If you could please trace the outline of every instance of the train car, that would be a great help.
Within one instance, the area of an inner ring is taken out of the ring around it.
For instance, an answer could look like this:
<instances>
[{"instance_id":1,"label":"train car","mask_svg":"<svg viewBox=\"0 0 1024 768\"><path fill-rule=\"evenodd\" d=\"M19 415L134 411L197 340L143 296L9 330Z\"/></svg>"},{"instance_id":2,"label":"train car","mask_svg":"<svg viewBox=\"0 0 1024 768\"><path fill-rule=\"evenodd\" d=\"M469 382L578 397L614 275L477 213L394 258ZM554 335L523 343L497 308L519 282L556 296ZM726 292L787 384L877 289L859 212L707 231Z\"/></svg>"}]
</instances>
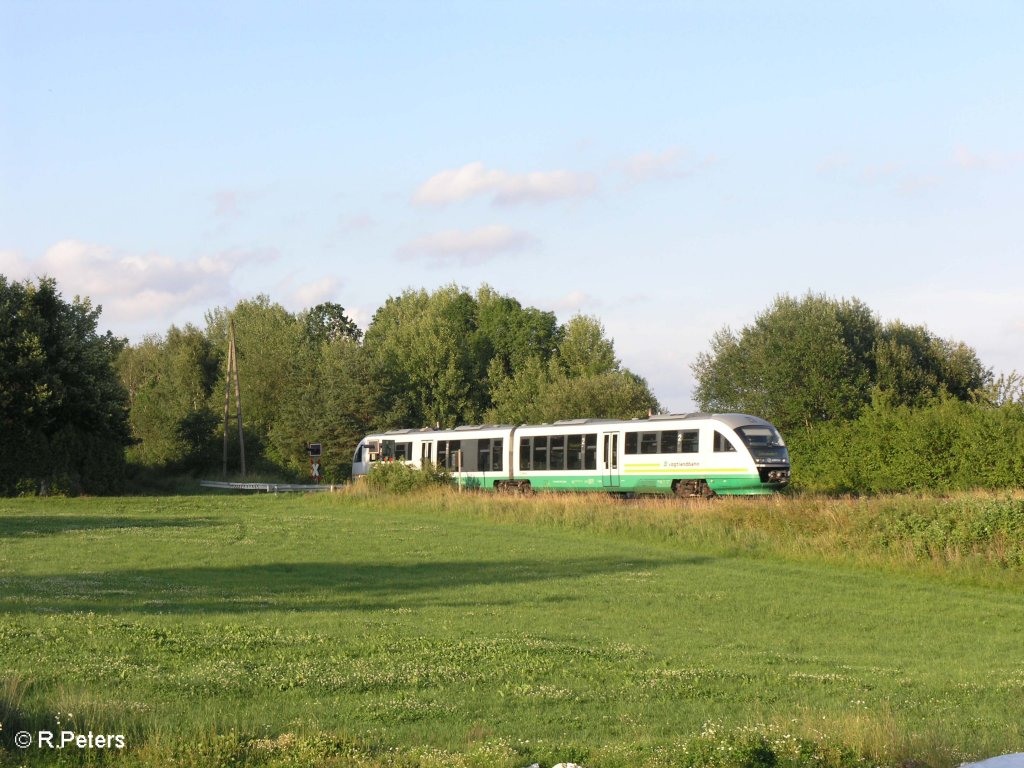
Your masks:
<instances>
[{"instance_id":1,"label":"train car","mask_svg":"<svg viewBox=\"0 0 1024 768\"><path fill-rule=\"evenodd\" d=\"M705 496L773 493L790 482L789 454L781 435L768 421L744 414L695 414L660 415L635 420L579 419L536 425L490 425L461 427L451 430L399 430L366 436L358 445L353 459L353 475L356 479L367 474L378 461L401 461L418 468L427 462L448 468L455 482L466 487L499 490L595 491L622 494L674 494L680 496Z\"/></svg>"}]
</instances>

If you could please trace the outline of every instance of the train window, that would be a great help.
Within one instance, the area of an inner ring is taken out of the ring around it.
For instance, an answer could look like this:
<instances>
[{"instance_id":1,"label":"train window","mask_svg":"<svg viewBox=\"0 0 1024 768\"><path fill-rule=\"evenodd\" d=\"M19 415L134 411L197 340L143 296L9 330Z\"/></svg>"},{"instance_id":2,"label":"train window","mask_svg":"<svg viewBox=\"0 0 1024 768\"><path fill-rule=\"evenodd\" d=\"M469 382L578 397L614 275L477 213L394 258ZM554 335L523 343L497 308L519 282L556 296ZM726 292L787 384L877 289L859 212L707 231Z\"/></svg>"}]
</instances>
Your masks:
<instances>
[{"instance_id":1,"label":"train window","mask_svg":"<svg viewBox=\"0 0 1024 768\"><path fill-rule=\"evenodd\" d=\"M548 438L545 436L535 436L533 439L532 464L535 471L548 469Z\"/></svg>"},{"instance_id":2,"label":"train window","mask_svg":"<svg viewBox=\"0 0 1024 768\"><path fill-rule=\"evenodd\" d=\"M789 462L788 451L780 434L771 425L753 426L737 427L736 432L750 450L755 459L777 462Z\"/></svg>"},{"instance_id":3,"label":"train window","mask_svg":"<svg viewBox=\"0 0 1024 768\"><path fill-rule=\"evenodd\" d=\"M554 470L565 470L565 435L559 435L550 437L549 460L549 469Z\"/></svg>"},{"instance_id":4,"label":"train window","mask_svg":"<svg viewBox=\"0 0 1024 768\"><path fill-rule=\"evenodd\" d=\"M640 434L640 454L653 454L658 452L658 432L646 432Z\"/></svg>"},{"instance_id":5,"label":"train window","mask_svg":"<svg viewBox=\"0 0 1024 768\"><path fill-rule=\"evenodd\" d=\"M491 467L491 444L489 440L479 440L477 448L477 471L484 472L490 471Z\"/></svg>"},{"instance_id":6,"label":"train window","mask_svg":"<svg viewBox=\"0 0 1024 768\"><path fill-rule=\"evenodd\" d=\"M527 437L522 437L520 440L520 453L519 466L520 470L532 470L531 457L531 439Z\"/></svg>"},{"instance_id":7,"label":"train window","mask_svg":"<svg viewBox=\"0 0 1024 768\"><path fill-rule=\"evenodd\" d=\"M714 437L713 448L714 452L735 452L736 448L732 444L727 438L717 431L714 431Z\"/></svg>"},{"instance_id":8,"label":"train window","mask_svg":"<svg viewBox=\"0 0 1024 768\"><path fill-rule=\"evenodd\" d=\"M680 446L679 431L664 431L660 433L660 453L675 453L679 452Z\"/></svg>"},{"instance_id":9,"label":"train window","mask_svg":"<svg viewBox=\"0 0 1024 768\"><path fill-rule=\"evenodd\" d=\"M503 463L503 438L492 439L491 458L491 471L502 471Z\"/></svg>"},{"instance_id":10,"label":"train window","mask_svg":"<svg viewBox=\"0 0 1024 768\"><path fill-rule=\"evenodd\" d=\"M402 443L396 443L394 457L396 461L408 461L412 460L412 442L404 442Z\"/></svg>"},{"instance_id":11,"label":"train window","mask_svg":"<svg viewBox=\"0 0 1024 768\"><path fill-rule=\"evenodd\" d=\"M571 470L578 470L582 469L583 440L583 435L569 435L567 438L566 461L566 469Z\"/></svg>"},{"instance_id":12,"label":"train window","mask_svg":"<svg viewBox=\"0 0 1024 768\"><path fill-rule=\"evenodd\" d=\"M584 439L584 468L587 470L595 470L597 467L597 434L587 434Z\"/></svg>"},{"instance_id":13,"label":"train window","mask_svg":"<svg viewBox=\"0 0 1024 768\"><path fill-rule=\"evenodd\" d=\"M624 453L627 454L637 454L638 437L638 433L634 432L625 432Z\"/></svg>"},{"instance_id":14,"label":"train window","mask_svg":"<svg viewBox=\"0 0 1024 768\"><path fill-rule=\"evenodd\" d=\"M699 430L684 430L681 435L681 453L695 453L699 452Z\"/></svg>"},{"instance_id":15,"label":"train window","mask_svg":"<svg viewBox=\"0 0 1024 768\"><path fill-rule=\"evenodd\" d=\"M461 441L455 440L450 441L438 440L437 461L439 466L445 467L451 470L458 469L458 454L461 449Z\"/></svg>"}]
</instances>

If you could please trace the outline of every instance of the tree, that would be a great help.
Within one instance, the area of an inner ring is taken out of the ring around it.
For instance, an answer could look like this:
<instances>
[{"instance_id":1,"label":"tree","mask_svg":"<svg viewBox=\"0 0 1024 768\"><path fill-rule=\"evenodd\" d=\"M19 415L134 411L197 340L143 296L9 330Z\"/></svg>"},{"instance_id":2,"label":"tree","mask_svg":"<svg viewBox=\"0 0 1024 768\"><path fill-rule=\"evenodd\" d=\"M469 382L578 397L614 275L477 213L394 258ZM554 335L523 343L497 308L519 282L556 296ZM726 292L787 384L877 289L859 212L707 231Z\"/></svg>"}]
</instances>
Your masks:
<instances>
[{"instance_id":1,"label":"tree","mask_svg":"<svg viewBox=\"0 0 1024 768\"><path fill-rule=\"evenodd\" d=\"M496 376L492 394L495 405L487 412L487 421L495 423L543 423L572 418L640 418L660 410L660 406L644 379L629 371L619 369L593 374L574 377L567 375L555 358L546 363L536 356L511 376Z\"/></svg>"},{"instance_id":2,"label":"tree","mask_svg":"<svg viewBox=\"0 0 1024 768\"><path fill-rule=\"evenodd\" d=\"M306 341L316 347L326 342L332 342L340 338L348 338L358 342L362 333L354 322L347 315L341 305L331 302L326 302L317 305L303 313L298 317L304 325Z\"/></svg>"},{"instance_id":3,"label":"tree","mask_svg":"<svg viewBox=\"0 0 1024 768\"><path fill-rule=\"evenodd\" d=\"M4 434L0 446L0 493L65 491L102 493L117 490L124 476L124 447L131 442L127 413L127 395L112 365L126 341L96 331L101 308L94 308L88 299L75 298L71 303L64 301L53 279L43 278L37 283L12 283L0 274L0 428Z\"/></svg>"},{"instance_id":4,"label":"tree","mask_svg":"<svg viewBox=\"0 0 1024 768\"><path fill-rule=\"evenodd\" d=\"M692 368L698 382L694 397L702 409L714 411L744 411L767 418L784 430L817 422L853 419L876 393L898 404L920 404L942 393L966 400L991 377L981 366L973 350L962 343L940 340L922 327L892 323L883 326L867 306L858 300L837 300L810 293L799 300L783 295L738 334L725 327L713 336L710 351L699 355Z\"/></svg>"},{"instance_id":5,"label":"tree","mask_svg":"<svg viewBox=\"0 0 1024 768\"><path fill-rule=\"evenodd\" d=\"M122 382L128 391L132 432L136 442L128 451L130 460L149 466L176 465L199 469L213 462L216 457L213 442L219 420L217 409L211 401L217 388L222 350L217 348L207 336L195 326L188 325L180 329L172 325L165 337L149 336L137 345L127 347L121 352L117 363Z\"/></svg>"},{"instance_id":6,"label":"tree","mask_svg":"<svg viewBox=\"0 0 1024 768\"><path fill-rule=\"evenodd\" d=\"M316 367L304 388L286 402L271 432L271 439L280 455L289 456L288 469L306 476L309 468L306 447L307 440L321 442L324 477L332 481L339 481L350 476L353 449L362 437L375 429L381 406L379 388L373 378L366 350L350 337L340 337L322 346Z\"/></svg>"},{"instance_id":7,"label":"tree","mask_svg":"<svg viewBox=\"0 0 1024 768\"><path fill-rule=\"evenodd\" d=\"M613 341L606 336L604 328L596 317L577 314L556 330L556 347L549 355L533 354L514 370L506 371L496 358L488 370L491 404L486 414L487 421L506 423L540 423L571 418L639 418L661 409L645 380L621 366L615 354Z\"/></svg>"},{"instance_id":8,"label":"tree","mask_svg":"<svg viewBox=\"0 0 1024 768\"><path fill-rule=\"evenodd\" d=\"M477 334L479 338L476 348L481 351L485 359L484 370L496 361L502 374L510 374L525 365L530 358L537 357L543 360L549 359L558 345L559 329L555 314L530 307L524 308L516 299L502 295L486 284L477 289L476 298L478 307L477 320Z\"/></svg>"},{"instance_id":9,"label":"tree","mask_svg":"<svg viewBox=\"0 0 1024 768\"><path fill-rule=\"evenodd\" d=\"M404 292L400 297L391 297L375 314L367 330L364 343L369 357L370 368L385 397L385 409L382 418L385 426L425 426L437 424L447 427L478 421L486 395L487 350L483 348L478 332L478 306L473 296L453 284L429 293L424 290Z\"/></svg>"},{"instance_id":10,"label":"tree","mask_svg":"<svg viewBox=\"0 0 1024 768\"><path fill-rule=\"evenodd\" d=\"M559 329L560 340L557 349L557 358L559 365L568 377L595 376L610 373L619 369L619 361L615 355L613 342L605 336L605 329L596 317L577 314Z\"/></svg>"},{"instance_id":11,"label":"tree","mask_svg":"<svg viewBox=\"0 0 1024 768\"><path fill-rule=\"evenodd\" d=\"M909 326L895 320L883 328L875 347L878 388L896 405L922 406L943 393L960 400L969 400L992 381L991 372L983 368L974 350L961 342L943 340L935 336L922 326Z\"/></svg>"},{"instance_id":12,"label":"tree","mask_svg":"<svg viewBox=\"0 0 1024 768\"><path fill-rule=\"evenodd\" d=\"M281 454L269 440L270 431L280 415L283 404L305 386L315 365L316 349L310 344L306 335L307 325L279 304L271 302L267 295L259 295L255 299L239 301L233 309L219 308L207 315L207 336L216 348L226 350L229 320L234 320L237 357L247 454L262 455L278 464L287 463L289 457ZM226 379L226 354L223 354L218 379L222 386ZM215 410L223 409L222 388L216 397Z\"/></svg>"}]
</instances>

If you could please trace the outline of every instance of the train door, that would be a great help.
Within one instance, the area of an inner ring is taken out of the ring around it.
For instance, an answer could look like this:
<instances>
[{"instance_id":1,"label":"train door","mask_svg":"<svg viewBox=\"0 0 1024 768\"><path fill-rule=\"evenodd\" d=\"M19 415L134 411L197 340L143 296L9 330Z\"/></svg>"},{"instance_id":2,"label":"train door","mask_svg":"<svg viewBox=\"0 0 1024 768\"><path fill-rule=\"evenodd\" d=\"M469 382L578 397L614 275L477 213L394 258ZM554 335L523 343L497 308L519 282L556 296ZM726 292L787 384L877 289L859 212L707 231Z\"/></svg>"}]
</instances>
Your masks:
<instances>
[{"instance_id":1,"label":"train door","mask_svg":"<svg viewBox=\"0 0 1024 768\"><path fill-rule=\"evenodd\" d=\"M433 463L432 454L433 441L429 440L424 440L421 444L421 456L420 467L422 468Z\"/></svg>"},{"instance_id":2,"label":"train door","mask_svg":"<svg viewBox=\"0 0 1024 768\"><path fill-rule=\"evenodd\" d=\"M616 488L620 486L619 438L618 433L604 433L603 437L604 453L602 478L603 486L606 487Z\"/></svg>"}]
</instances>

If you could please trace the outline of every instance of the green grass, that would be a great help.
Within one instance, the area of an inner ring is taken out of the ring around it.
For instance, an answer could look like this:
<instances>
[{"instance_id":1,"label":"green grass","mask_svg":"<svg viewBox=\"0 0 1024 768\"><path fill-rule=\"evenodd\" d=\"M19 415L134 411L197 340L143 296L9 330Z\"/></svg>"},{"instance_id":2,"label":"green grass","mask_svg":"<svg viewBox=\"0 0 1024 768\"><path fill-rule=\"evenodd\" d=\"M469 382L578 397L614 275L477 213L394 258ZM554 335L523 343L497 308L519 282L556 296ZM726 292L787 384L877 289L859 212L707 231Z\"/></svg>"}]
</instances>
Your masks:
<instances>
[{"instance_id":1,"label":"green grass","mask_svg":"<svg viewBox=\"0 0 1024 768\"><path fill-rule=\"evenodd\" d=\"M573 760L589 766L926 764L936 766L1024 749L1024 629L1017 499L741 500L724 503L624 503L588 497L513 499L439 493L400 498L353 493L317 496L237 496L0 501L0 764L67 762L154 765L522 765ZM11 743L13 731L68 728L127 735L125 752L18 750Z\"/></svg>"}]
</instances>

